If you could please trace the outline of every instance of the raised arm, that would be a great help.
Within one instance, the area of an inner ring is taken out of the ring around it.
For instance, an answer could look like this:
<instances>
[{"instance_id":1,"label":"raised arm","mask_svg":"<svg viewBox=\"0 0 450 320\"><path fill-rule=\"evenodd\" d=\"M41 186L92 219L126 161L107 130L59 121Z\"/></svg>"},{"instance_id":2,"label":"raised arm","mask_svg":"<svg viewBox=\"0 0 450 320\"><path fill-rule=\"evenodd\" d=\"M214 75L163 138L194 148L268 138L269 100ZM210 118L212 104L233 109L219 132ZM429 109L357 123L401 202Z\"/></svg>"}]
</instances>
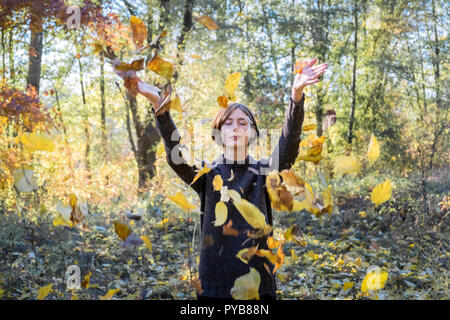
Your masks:
<instances>
[{"instance_id":1,"label":"raised arm","mask_svg":"<svg viewBox=\"0 0 450 320\"><path fill-rule=\"evenodd\" d=\"M196 175L195 167L188 164L183 157L181 152L179 143L181 138L169 111L167 111L157 116L155 115L157 131L163 140L165 148L167 161L170 166L178 175L183 181L190 185ZM199 195L204 188L205 180L205 175L201 175L199 179L194 182L191 186ZM154 109L151 110L155 113Z\"/></svg>"},{"instance_id":2,"label":"raised arm","mask_svg":"<svg viewBox=\"0 0 450 320\"><path fill-rule=\"evenodd\" d=\"M318 59L311 59L296 75L292 89L289 105L286 111L281 135L278 144L274 149L270 158L270 169L281 171L285 169L290 169L298 156L299 148L299 144L301 140L302 125L304 120L304 95L303 91L306 86L313 84L319 81L319 76L323 74L327 68L326 64L314 66Z\"/></svg>"}]
</instances>

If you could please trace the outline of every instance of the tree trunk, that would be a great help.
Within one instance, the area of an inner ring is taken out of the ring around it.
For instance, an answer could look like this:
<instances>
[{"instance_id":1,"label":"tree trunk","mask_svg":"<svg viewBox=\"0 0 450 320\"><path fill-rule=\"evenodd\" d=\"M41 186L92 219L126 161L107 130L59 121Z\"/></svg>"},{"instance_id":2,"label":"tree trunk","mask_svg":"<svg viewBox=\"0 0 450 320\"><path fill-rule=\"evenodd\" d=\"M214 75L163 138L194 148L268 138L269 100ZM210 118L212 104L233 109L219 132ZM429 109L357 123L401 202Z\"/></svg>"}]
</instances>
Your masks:
<instances>
[{"instance_id":1,"label":"tree trunk","mask_svg":"<svg viewBox=\"0 0 450 320\"><path fill-rule=\"evenodd\" d=\"M354 48L353 56L354 62L353 60L352 81L352 98L350 115L350 119L348 131L348 143L352 145L353 133L354 116L356 105L356 80L357 58L357 45L358 37L357 33L358 29L358 12L357 3L358 2L354 1L354 8L353 12L354 16L354 41L353 50Z\"/></svg>"},{"instance_id":2,"label":"tree trunk","mask_svg":"<svg viewBox=\"0 0 450 320\"><path fill-rule=\"evenodd\" d=\"M32 30L31 33L31 37L29 51L29 66L27 78L27 86L34 86L36 90L39 94L39 90L41 73L42 51L43 47L43 32L41 31L37 32Z\"/></svg>"},{"instance_id":3,"label":"tree trunk","mask_svg":"<svg viewBox=\"0 0 450 320\"><path fill-rule=\"evenodd\" d=\"M85 150L85 167L88 174L87 178L89 183L91 179L91 170L89 158L90 148L89 122L88 119L88 111L86 99L85 92L84 88L83 73L80 56L78 55L77 59L78 61L80 73L80 83L82 95L83 108L84 118L83 122L85 138L86 147Z\"/></svg>"}]
</instances>

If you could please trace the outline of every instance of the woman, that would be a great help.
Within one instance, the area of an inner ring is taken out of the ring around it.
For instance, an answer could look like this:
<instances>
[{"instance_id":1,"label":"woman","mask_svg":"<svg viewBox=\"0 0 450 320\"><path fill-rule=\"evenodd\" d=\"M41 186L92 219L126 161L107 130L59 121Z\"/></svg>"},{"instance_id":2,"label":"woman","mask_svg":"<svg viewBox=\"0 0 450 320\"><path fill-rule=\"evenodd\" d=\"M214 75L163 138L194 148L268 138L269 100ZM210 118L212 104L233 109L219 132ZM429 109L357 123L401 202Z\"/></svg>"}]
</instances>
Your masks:
<instances>
[{"instance_id":1,"label":"woman","mask_svg":"<svg viewBox=\"0 0 450 320\"><path fill-rule=\"evenodd\" d=\"M242 198L257 206L265 216L267 224L273 225L270 199L265 184L266 178L264 173L275 169L279 171L290 168L297 157L304 114L304 88L319 81L319 76L325 72L327 65L313 66L318 59L312 59L304 67L301 73L296 74L289 105L286 111L281 137L269 160L269 164L256 161L248 154L248 146L257 139L259 132L252 112L242 104L236 103L230 104L226 110L222 108L214 119L212 127L213 131L212 138L223 147L223 154L207 166L212 169L192 183L197 173L196 168L183 161L179 143L180 137L169 111L164 110L168 95L160 96L158 90L138 79L138 91L150 99L154 108L157 129L164 142L168 163L181 179L192 187L200 197L201 207L201 230L202 246L200 256L199 272L201 289L197 299L232 298L231 290L237 278L250 272L250 268L254 268L259 272L260 278L259 295L261 299L276 299L276 290L275 277L273 273L274 265L265 258L254 255L247 264L235 256L242 249L256 246L260 249L267 249L267 235L256 239L249 237L249 233L256 231L243 217L230 200L226 202L228 213L227 219L224 225L231 226L236 231L232 233L224 232L224 226L214 226L216 203L221 200L221 191L215 191L212 183L215 176L220 175L223 181L223 185L238 192Z\"/></svg>"}]
</instances>

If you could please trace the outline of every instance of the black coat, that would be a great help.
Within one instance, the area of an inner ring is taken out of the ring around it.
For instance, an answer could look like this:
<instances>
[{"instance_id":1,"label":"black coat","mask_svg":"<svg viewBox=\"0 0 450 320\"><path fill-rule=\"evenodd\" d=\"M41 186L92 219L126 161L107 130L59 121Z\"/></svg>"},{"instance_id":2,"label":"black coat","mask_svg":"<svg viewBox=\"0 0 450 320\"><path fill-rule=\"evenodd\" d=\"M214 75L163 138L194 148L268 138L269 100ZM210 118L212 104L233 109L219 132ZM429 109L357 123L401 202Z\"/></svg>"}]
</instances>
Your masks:
<instances>
[{"instance_id":1,"label":"black coat","mask_svg":"<svg viewBox=\"0 0 450 320\"><path fill-rule=\"evenodd\" d=\"M224 186L237 191L243 198L257 206L266 217L266 223L272 225L272 211L270 199L265 185L266 175L273 170L281 171L290 168L298 155L299 144L304 116L304 95L300 103L296 104L291 100L286 112L281 135L278 143L269 159L256 161L251 156L247 156L245 163L228 163L222 155L212 162L210 171L199 178L196 182L191 185L200 198L201 206L201 232L202 244L199 268L199 275L203 291L202 297L231 298L230 291L234 284L235 279L249 272L252 266L260 273L261 279L259 294L276 297L276 288L275 277L273 273L274 265L265 258L254 255L247 265L235 256L240 250L259 244L258 249L267 249L267 236L257 239L248 239L247 231L254 231L232 203L232 201L227 201L228 216L225 225L232 219L232 228L239 230L239 236L223 235L223 226L215 227L213 223L215 219L215 205L221 199L220 191L214 191L212 181L217 174L221 175ZM164 142L167 160L169 164L182 180L190 185L196 174L195 167L179 161L182 157L179 147L180 136L168 110L163 114L156 117L156 123L157 129ZM229 182L232 170L234 178ZM266 271L266 265L271 272Z\"/></svg>"}]
</instances>

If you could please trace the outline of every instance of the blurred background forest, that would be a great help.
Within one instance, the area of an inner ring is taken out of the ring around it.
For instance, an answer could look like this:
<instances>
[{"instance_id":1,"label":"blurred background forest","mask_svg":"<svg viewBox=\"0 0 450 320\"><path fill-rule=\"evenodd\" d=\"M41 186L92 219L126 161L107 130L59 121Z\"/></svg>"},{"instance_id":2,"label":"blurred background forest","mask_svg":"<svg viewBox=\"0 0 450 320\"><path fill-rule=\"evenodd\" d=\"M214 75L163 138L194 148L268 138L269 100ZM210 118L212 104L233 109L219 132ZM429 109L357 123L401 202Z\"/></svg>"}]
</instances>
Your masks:
<instances>
[{"instance_id":1,"label":"blurred background forest","mask_svg":"<svg viewBox=\"0 0 450 320\"><path fill-rule=\"evenodd\" d=\"M315 57L329 65L322 81L306 90L305 124L315 124L314 130L302 133L302 140L311 135L326 137L320 163L298 160L292 169L317 191L329 183L333 187L333 213L318 217L305 210L294 212L274 212L274 237L286 239L284 264L277 273L278 292L281 299L450 299L448 288L449 244L449 115L448 2L433 0L370 0L265 0L261 1L161 0L67 1L59 0L0 0L1 53L0 60L0 297L4 299L186 299L196 297L190 281L195 278L200 241L199 232L199 207L187 214L167 198L179 192L198 207L197 195L168 167L161 139L156 131L149 101L144 96L130 97L103 53L108 44L123 61L131 62L136 56L129 19L135 15L145 23L149 43L166 30L158 45L159 55L175 67L171 82L182 106L171 113L183 137L196 125L204 128L205 144L186 144L192 156L199 157L211 144L208 139L211 120L220 108L217 99L228 76L235 71L242 74L235 98L255 111L259 129L280 130L294 77L293 66L297 61ZM366 292L360 288L369 266L383 267L390 274L385 286ZM370 194L378 184L389 179L392 186L391 199L375 207ZM115 220L127 225L143 240L143 245L125 243L115 232ZM361 164L357 173L336 175L337 160L342 155L350 156ZM66 291L67 269L72 264L81 268L82 289ZM138 74L145 82L162 87L168 80L147 69ZM373 163L366 163L368 147L373 134L379 143L380 155ZM323 127L328 109L336 112L336 123L327 129ZM285 234L296 225L298 230L295 242ZM217 26L204 26L201 17L208 16Z\"/></svg>"}]
</instances>

